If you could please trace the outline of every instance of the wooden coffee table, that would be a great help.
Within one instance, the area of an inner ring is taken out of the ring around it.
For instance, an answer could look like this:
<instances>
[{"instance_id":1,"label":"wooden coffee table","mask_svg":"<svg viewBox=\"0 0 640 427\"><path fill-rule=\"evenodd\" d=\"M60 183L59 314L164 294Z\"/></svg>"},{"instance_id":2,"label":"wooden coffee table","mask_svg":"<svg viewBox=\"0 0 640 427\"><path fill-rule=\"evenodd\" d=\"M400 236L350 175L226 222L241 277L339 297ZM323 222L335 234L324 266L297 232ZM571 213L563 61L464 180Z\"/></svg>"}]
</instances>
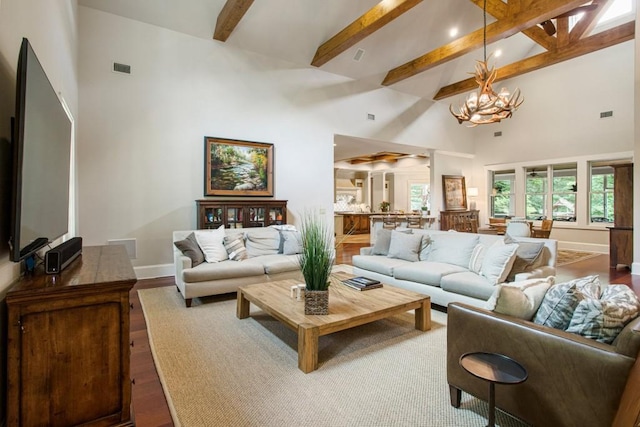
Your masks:
<instances>
[{"instance_id":1,"label":"wooden coffee table","mask_svg":"<svg viewBox=\"0 0 640 427\"><path fill-rule=\"evenodd\" d=\"M251 302L285 325L298 333L298 368L307 374L316 369L318 364L318 338L322 336L393 316L410 310L415 309L415 328L423 332L431 329L430 297L384 284L382 288L365 291L358 291L341 284L340 281L354 276L346 273L334 273L329 291L329 315L304 315L304 302L290 297L290 287L300 282L292 279L252 285L241 286L238 291L237 304L237 318L242 319L249 318Z\"/></svg>"}]
</instances>

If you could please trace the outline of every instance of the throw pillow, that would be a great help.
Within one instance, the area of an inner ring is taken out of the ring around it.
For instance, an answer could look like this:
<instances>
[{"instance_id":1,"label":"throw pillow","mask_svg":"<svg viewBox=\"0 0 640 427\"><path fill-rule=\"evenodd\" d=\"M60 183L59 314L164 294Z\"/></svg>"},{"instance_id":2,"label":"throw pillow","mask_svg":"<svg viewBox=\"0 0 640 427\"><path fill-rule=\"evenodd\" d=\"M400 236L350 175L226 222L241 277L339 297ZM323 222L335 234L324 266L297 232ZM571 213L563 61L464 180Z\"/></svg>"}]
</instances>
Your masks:
<instances>
[{"instance_id":1,"label":"throw pillow","mask_svg":"<svg viewBox=\"0 0 640 427\"><path fill-rule=\"evenodd\" d=\"M514 283L496 285L496 288L487 303L486 308L493 311L526 320L531 320L536 313L547 291L553 284L555 279L552 275L544 279L540 278L530 279Z\"/></svg>"},{"instance_id":2,"label":"throw pillow","mask_svg":"<svg viewBox=\"0 0 640 427\"><path fill-rule=\"evenodd\" d=\"M544 248L544 242L530 242L518 241L517 239L513 238L507 234L504 239L504 244L517 244L518 246L515 259L512 267L507 277L507 281L514 281L516 274L522 273L533 269Z\"/></svg>"},{"instance_id":3,"label":"throw pillow","mask_svg":"<svg viewBox=\"0 0 640 427\"><path fill-rule=\"evenodd\" d=\"M196 239L204 255L206 262L210 263L223 261L229 258L223 243L225 235L225 231L224 224L217 229L213 230L197 230L195 233Z\"/></svg>"},{"instance_id":4,"label":"throw pillow","mask_svg":"<svg viewBox=\"0 0 640 427\"><path fill-rule=\"evenodd\" d=\"M474 249L478 242L478 235L464 233L449 232L441 234L431 234L431 250L427 259L429 261L446 263L456 265L464 268L468 268L471 256Z\"/></svg>"},{"instance_id":5,"label":"throw pillow","mask_svg":"<svg viewBox=\"0 0 640 427\"><path fill-rule=\"evenodd\" d=\"M575 310L580 301L587 297L599 298L600 294L600 283L597 275L575 279L565 283L553 285L546 294L537 312L533 321L538 324L564 330L568 328Z\"/></svg>"},{"instance_id":6,"label":"throw pillow","mask_svg":"<svg viewBox=\"0 0 640 427\"><path fill-rule=\"evenodd\" d=\"M265 255L278 254L280 243L280 235L279 231L271 227L267 227L265 228L259 228L247 229L245 245L247 250L247 254L249 258Z\"/></svg>"},{"instance_id":7,"label":"throw pillow","mask_svg":"<svg viewBox=\"0 0 640 427\"><path fill-rule=\"evenodd\" d=\"M184 255L190 258L192 263L192 267L195 267L205 261L205 257L196 240L195 234L192 231L185 239L178 241L174 242L174 244L182 253Z\"/></svg>"},{"instance_id":8,"label":"throw pillow","mask_svg":"<svg viewBox=\"0 0 640 427\"><path fill-rule=\"evenodd\" d=\"M244 243L244 236L241 234L235 234L233 235L225 236L223 241L226 250L228 254L229 259L236 261L241 261L247 258L247 254L246 249Z\"/></svg>"},{"instance_id":9,"label":"throw pillow","mask_svg":"<svg viewBox=\"0 0 640 427\"><path fill-rule=\"evenodd\" d=\"M600 299L588 297L579 302L575 310L567 331L608 344L612 343L616 337L628 322L637 317L640 311L640 301L634 291L625 285L611 285L605 288Z\"/></svg>"},{"instance_id":10,"label":"throw pillow","mask_svg":"<svg viewBox=\"0 0 640 427\"><path fill-rule=\"evenodd\" d=\"M389 249L387 257L401 259L414 262L419 260L419 255L422 239L422 235L418 234L408 234L392 230Z\"/></svg>"},{"instance_id":11,"label":"throw pillow","mask_svg":"<svg viewBox=\"0 0 640 427\"><path fill-rule=\"evenodd\" d=\"M400 233L411 234L412 230L409 229L400 231L397 230L381 229L376 232L376 240L373 247L372 246L371 255L380 255L387 256L389 252L389 248L391 240L391 232L395 231Z\"/></svg>"},{"instance_id":12,"label":"throw pillow","mask_svg":"<svg viewBox=\"0 0 640 427\"><path fill-rule=\"evenodd\" d=\"M517 245L513 244L505 244L500 241L498 241L486 249L486 252L482 261L481 270L481 275L487 279L493 285L504 282L514 262Z\"/></svg>"},{"instance_id":13,"label":"throw pillow","mask_svg":"<svg viewBox=\"0 0 640 427\"><path fill-rule=\"evenodd\" d=\"M284 240L283 251L282 253L286 255L292 255L302 253L303 249L302 236L299 231L291 231L284 234L283 235Z\"/></svg>"}]
</instances>

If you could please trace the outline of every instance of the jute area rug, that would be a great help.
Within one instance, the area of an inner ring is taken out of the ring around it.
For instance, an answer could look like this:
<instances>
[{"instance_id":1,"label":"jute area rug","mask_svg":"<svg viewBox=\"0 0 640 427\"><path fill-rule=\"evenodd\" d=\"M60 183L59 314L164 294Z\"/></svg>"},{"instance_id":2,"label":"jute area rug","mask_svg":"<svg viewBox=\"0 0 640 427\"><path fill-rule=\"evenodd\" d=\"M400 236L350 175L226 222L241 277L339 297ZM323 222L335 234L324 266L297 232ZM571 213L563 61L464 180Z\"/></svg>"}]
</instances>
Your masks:
<instances>
[{"instance_id":1,"label":"jute area rug","mask_svg":"<svg viewBox=\"0 0 640 427\"><path fill-rule=\"evenodd\" d=\"M252 305L251 318L240 320L235 316L236 299L206 298L194 301L194 307L186 308L183 299L173 286L138 291L148 327L152 352L175 424L180 426L484 426L487 421L488 404L464 393L461 408L450 407L446 371L446 314L432 310L433 328L426 333L414 330L413 312L320 338L319 369L306 375L297 368L297 335ZM501 426L523 426L518 421L498 411L497 424Z\"/></svg>"},{"instance_id":2,"label":"jute area rug","mask_svg":"<svg viewBox=\"0 0 640 427\"><path fill-rule=\"evenodd\" d=\"M556 265L558 266L562 266L582 261L602 255L599 253L578 251L568 250L558 250Z\"/></svg>"}]
</instances>

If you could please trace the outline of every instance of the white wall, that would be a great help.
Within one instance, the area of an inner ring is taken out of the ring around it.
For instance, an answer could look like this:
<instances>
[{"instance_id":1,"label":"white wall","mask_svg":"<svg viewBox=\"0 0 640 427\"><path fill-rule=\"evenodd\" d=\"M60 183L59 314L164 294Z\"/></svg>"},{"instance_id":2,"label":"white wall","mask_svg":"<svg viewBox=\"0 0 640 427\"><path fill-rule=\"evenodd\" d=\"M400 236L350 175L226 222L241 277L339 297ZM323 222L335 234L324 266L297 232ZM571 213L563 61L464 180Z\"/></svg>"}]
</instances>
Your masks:
<instances>
[{"instance_id":1,"label":"white wall","mask_svg":"<svg viewBox=\"0 0 640 427\"><path fill-rule=\"evenodd\" d=\"M55 90L61 93L69 107L73 116L77 119L78 109L77 59L77 0L59 0L44 1L38 0L3 0L0 4L0 65L3 82L2 87L2 105L10 105L11 116L15 105L15 81L19 49L23 37L28 38ZM0 292L4 291L19 276L19 264L9 262L8 251L5 238L0 244ZM8 184L3 182L0 193L3 197L9 197L10 191ZM0 129L9 125L5 121L6 117L3 113ZM9 133L2 131L2 136Z\"/></svg>"},{"instance_id":2,"label":"white wall","mask_svg":"<svg viewBox=\"0 0 640 427\"><path fill-rule=\"evenodd\" d=\"M319 206L331 216L333 204L333 134L344 134L418 145L453 146L471 151L471 144L445 131L440 124L443 107L385 88L373 87L312 68L306 68L229 47L217 41L200 39L80 6L80 105L82 113L79 129L79 233L87 244L103 244L109 239L136 238L138 258L133 261L136 267L172 263L171 230L195 228L196 217L194 200L203 195L203 136L215 136L275 144L275 198L289 200L290 222L295 222L299 213L308 207ZM110 72L112 60L132 66L132 76ZM374 122L365 119L373 107L378 120Z\"/></svg>"}]
</instances>

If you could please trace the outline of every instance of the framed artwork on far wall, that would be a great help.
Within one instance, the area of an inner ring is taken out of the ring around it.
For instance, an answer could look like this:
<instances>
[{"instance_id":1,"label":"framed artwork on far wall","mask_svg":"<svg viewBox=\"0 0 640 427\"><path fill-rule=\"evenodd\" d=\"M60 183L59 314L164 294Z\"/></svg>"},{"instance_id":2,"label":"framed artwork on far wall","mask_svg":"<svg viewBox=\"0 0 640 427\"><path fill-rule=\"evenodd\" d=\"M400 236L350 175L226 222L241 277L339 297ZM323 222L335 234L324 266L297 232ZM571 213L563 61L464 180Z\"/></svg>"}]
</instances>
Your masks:
<instances>
[{"instance_id":1,"label":"framed artwork on far wall","mask_svg":"<svg viewBox=\"0 0 640 427\"><path fill-rule=\"evenodd\" d=\"M273 144L209 137L205 137L205 183L204 196L273 196Z\"/></svg>"},{"instance_id":2,"label":"framed artwork on far wall","mask_svg":"<svg viewBox=\"0 0 640 427\"><path fill-rule=\"evenodd\" d=\"M444 210L451 211L467 210L466 190L465 183L465 177L456 175L442 175L443 182Z\"/></svg>"}]
</instances>

